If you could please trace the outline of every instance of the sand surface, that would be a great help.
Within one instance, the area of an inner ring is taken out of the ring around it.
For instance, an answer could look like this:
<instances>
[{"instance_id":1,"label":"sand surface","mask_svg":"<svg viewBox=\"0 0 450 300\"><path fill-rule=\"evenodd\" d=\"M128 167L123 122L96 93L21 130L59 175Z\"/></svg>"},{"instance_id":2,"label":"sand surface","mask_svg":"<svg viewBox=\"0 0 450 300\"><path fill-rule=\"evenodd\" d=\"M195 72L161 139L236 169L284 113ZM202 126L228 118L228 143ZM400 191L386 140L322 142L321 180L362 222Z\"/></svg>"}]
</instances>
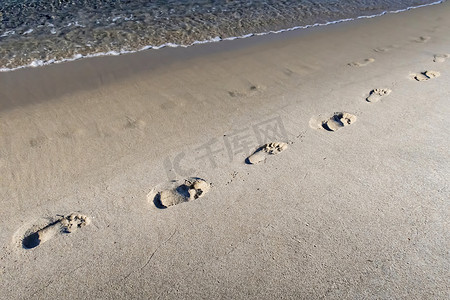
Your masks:
<instances>
[{"instance_id":1,"label":"sand surface","mask_svg":"<svg viewBox=\"0 0 450 300\"><path fill-rule=\"evenodd\" d=\"M450 3L446 3L394 15L281 34L196 46L185 49L165 49L115 57L105 57L0 74L0 242L0 299L15 299L282 299L448 299L450 295L449 224L450 174Z\"/></svg>"}]
</instances>

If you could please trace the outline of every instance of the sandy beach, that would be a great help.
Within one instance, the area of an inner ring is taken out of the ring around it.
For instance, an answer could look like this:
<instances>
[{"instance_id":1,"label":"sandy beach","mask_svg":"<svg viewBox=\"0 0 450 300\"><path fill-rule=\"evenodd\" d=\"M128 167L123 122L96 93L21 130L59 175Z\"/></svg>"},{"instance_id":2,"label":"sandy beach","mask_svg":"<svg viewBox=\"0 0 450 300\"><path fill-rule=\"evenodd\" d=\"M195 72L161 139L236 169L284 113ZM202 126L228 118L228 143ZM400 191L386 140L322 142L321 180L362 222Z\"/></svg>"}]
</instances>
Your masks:
<instances>
[{"instance_id":1,"label":"sandy beach","mask_svg":"<svg viewBox=\"0 0 450 300\"><path fill-rule=\"evenodd\" d=\"M289 32L182 48L166 48L113 57L90 58L72 62L0 73L0 242L0 299L44 299L64 297L77 299L450 299L450 189L450 84L450 2L400 13Z\"/></svg>"}]
</instances>

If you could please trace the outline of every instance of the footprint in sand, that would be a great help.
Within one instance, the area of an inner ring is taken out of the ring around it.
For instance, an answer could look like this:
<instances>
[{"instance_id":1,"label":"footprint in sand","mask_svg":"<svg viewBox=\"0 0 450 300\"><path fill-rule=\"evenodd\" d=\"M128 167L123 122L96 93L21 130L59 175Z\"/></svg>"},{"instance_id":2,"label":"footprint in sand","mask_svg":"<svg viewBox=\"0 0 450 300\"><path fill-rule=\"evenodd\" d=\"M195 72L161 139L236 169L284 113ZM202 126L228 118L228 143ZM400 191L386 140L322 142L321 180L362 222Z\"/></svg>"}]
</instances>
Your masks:
<instances>
[{"instance_id":1,"label":"footprint in sand","mask_svg":"<svg viewBox=\"0 0 450 300\"><path fill-rule=\"evenodd\" d=\"M424 72L423 72L415 74L412 75L413 79L417 80L418 81L426 81L431 79L436 78L440 76L440 73L436 71L426 71Z\"/></svg>"},{"instance_id":2,"label":"footprint in sand","mask_svg":"<svg viewBox=\"0 0 450 300\"><path fill-rule=\"evenodd\" d=\"M283 142L276 142L272 143L269 143L265 145L260 147L251 155L246 159L246 163L251 164L256 164L266 160L267 156L270 155L274 155L280 153L285 150L287 149L287 144Z\"/></svg>"},{"instance_id":3,"label":"footprint in sand","mask_svg":"<svg viewBox=\"0 0 450 300\"><path fill-rule=\"evenodd\" d=\"M255 95L258 92L265 90L265 88L264 86L256 85L252 85L245 91L229 91L228 94L232 97L240 97L251 96Z\"/></svg>"},{"instance_id":4,"label":"footprint in sand","mask_svg":"<svg viewBox=\"0 0 450 300\"><path fill-rule=\"evenodd\" d=\"M67 216L60 218L53 222L43 227L28 234L23 238L22 243L23 248L27 249L31 249L36 247L40 245L54 237L55 235L63 233L71 233L82 227L87 225L90 223L90 219L86 216L79 214L74 213Z\"/></svg>"},{"instance_id":5,"label":"footprint in sand","mask_svg":"<svg viewBox=\"0 0 450 300\"><path fill-rule=\"evenodd\" d=\"M366 99L367 102L377 102L383 98L391 93L391 91L390 89L382 88L380 89L374 89L371 91L370 91L369 95Z\"/></svg>"},{"instance_id":6,"label":"footprint in sand","mask_svg":"<svg viewBox=\"0 0 450 300\"><path fill-rule=\"evenodd\" d=\"M382 47L378 47L373 49L373 51L377 52L378 53L382 53L387 52L393 49L399 47L396 45L388 45L390 46Z\"/></svg>"},{"instance_id":7,"label":"footprint in sand","mask_svg":"<svg viewBox=\"0 0 450 300\"><path fill-rule=\"evenodd\" d=\"M246 94L242 92L238 91L229 91L228 94L232 97L244 97Z\"/></svg>"},{"instance_id":8,"label":"footprint in sand","mask_svg":"<svg viewBox=\"0 0 450 300\"><path fill-rule=\"evenodd\" d=\"M389 51L389 49L385 47L376 47L378 48L374 48L373 51L380 53L387 52Z\"/></svg>"},{"instance_id":9,"label":"footprint in sand","mask_svg":"<svg viewBox=\"0 0 450 300\"><path fill-rule=\"evenodd\" d=\"M141 119L135 119L130 117L126 117L127 121L124 127L124 128L129 129L141 129L141 130L145 128L147 124L146 123L146 122Z\"/></svg>"},{"instance_id":10,"label":"footprint in sand","mask_svg":"<svg viewBox=\"0 0 450 300\"><path fill-rule=\"evenodd\" d=\"M440 62L438 63L444 62L448 57L449 59L450 55L448 54L438 54L434 55L433 63L434 62Z\"/></svg>"},{"instance_id":11,"label":"footprint in sand","mask_svg":"<svg viewBox=\"0 0 450 300\"><path fill-rule=\"evenodd\" d=\"M349 66L358 67L363 67L368 65L374 62L376 60L373 58L367 58L366 60L365 58L363 62L354 62L348 63Z\"/></svg>"},{"instance_id":12,"label":"footprint in sand","mask_svg":"<svg viewBox=\"0 0 450 300\"><path fill-rule=\"evenodd\" d=\"M293 75L294 73L295 75L295 72L288 68L284 68L283 71L284 74L289 77Z\"/></svg>"},{"instance_id":13,"label":"footprint in sand","mask_svg":"<svg viewBox=\"0 0 450 300\"><path fill-rule=\"evenodd\" d=\"M336 112L331 117L325 118L320 116L312 117L309 123L311 128L318 129L324 129L328 131L336 131L346 126L353 124L357 120L356 116L346 112Z\"/></svg>"},{"instance_id":14,"label":"footprint in sand","mask_svg":"<svg viewBox=\"0 0 450 300\"><path fill-rule=\"evenodd\" d=\"M29 140L29 145L33 148L41 147L48 139L47 137L43 136L38 136L40 137L33 138Z\"/></svg>"},{"instance_id":15,"label":"footprint in sand","mask_svg":"<svg viewBox=\"0 0 450 300\"><path fill-rule=\"evenodd\" d=\"M73 130L59 131L57 133L58 136L67 139L74 139L81 138L86 136L86 132L85 130L81 128L78 128Z\"/></svg>"},{"instance_id":16,"label":"footprint in sand","mask_svg":"<svg viewBox=\"0 0 450 300\"><path fill-rule=\"evenodd\" d=\"M432 38L428 36L421 36L413 40L414 42L419 43L425 43L427 42Z\"/></svg>"},{"instance_id":17,"label":"footprint in sand","mask_svg":"<svg viewBox=\"0 0 450 300\"><path fill-rule=\"evenodd\" d=\"M184 183L181 183L181 181L175 180L168 183L165 187L160 189L159 187L153 189L147 196L148 201L151 201L158 208L162 209L182 203L197 199L202 197L211 189L211 185L204 180L200 178L189 178L184 180Z\"/></svg>"}]
</instances>

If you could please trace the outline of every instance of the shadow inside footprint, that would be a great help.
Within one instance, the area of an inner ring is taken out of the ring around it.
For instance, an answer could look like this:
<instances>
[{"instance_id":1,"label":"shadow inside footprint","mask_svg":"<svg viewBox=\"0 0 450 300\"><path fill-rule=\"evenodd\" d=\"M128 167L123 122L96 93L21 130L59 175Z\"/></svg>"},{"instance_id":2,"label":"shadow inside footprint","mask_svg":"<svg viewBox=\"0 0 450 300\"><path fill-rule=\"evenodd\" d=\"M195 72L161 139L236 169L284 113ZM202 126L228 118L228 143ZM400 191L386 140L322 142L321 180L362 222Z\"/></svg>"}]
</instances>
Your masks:
<instances>
[{"instance_id":1,"label":"shadow inside footprint","mask_svg":"<svg viewBox=\"0 0 450 300\"><path fill-rule=\"evenodd\" d=\"M159 209L163 209L167 208L167 207L163 205L161 201L161 197L160 193L157 193L154 198L153 201L154 205Z\"/></svg>"},{"instance_id":2,"label":"shadow inside footprint","mask_svg":"<svg viewBox=\"0 0 450 300\"><path fill-rule=\"evenodd\" d=\"M264 151L264 150L266 146L267 145L264 145L260 147L253 152L253 154L258 153L262 151ZM253 156L250 156L245 159L245 164L249 164L249 165L253 164L250 159Z\"/></svg>"},{"instance_id":3,"label":"shadow inside footprint","mask_svg":"<svg viewBox=\"0 0 450 300\"><path fill-rule=\"evenodd\" d=\"M36 232L24 238L22 242L23 248L27 249L31 249L37 247L40 243L39 233L37 232Z\"/></svg>"},{"instance_id":4,"label":"shadow inside footprint","mask_svg":"<svg viewBox=\"0 0 450 300\"><path fill-rule=\"evenodd\" d=\"M176 188L176 192L183 196L184 197L188 197L190 196L189 192L190 188L190 186L185 185L187 184L183 184L181 185Z\"/></svg>"},{"instance_id":5,"label":"shadow inside footprint","mask_svg":"<svg viewBox=\"0 0 450 300\"><path fill-rule=\"evenodd\" d=\"M327 123L323 123L322 126L322 128L328 131L336 131L330 128L332 127L329 127L328 122ZM335 121L338 122L339 122L341 127L343 127L343 124L338 120Z\"/></svg>"},{"instance_id":6,"label":"shadow inside footprint","mask_svg":"<svg viewBox=\"0 0 450 300\"><path fill-rule=\"evenodd\" d=\"M58 220L54 222L27 236L23 239L22 244L23 248L27 249L31 249L36 247L40 245L41 243L45 241L44 238L46 237L45 233L58 224L62 220Z\"/></svg>"}]
</instances>

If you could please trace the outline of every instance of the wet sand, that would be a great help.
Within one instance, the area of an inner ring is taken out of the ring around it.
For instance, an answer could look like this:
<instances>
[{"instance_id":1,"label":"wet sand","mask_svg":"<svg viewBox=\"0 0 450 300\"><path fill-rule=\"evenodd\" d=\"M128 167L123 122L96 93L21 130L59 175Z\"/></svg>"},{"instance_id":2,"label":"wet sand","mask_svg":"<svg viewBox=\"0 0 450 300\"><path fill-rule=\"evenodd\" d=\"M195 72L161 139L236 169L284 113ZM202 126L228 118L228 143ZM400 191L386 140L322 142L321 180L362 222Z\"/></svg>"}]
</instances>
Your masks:
<instances>
[{"instance_id":1,"label":"wet sand","mask_svg":"<svg viewBox=\"0 0 450 300\"><path fill-rule=\"evenodd\" d=\"M39 299L61 296L74 298L249 299L447 299L449 295L449 144L450 88L447 83L450 72L450 12L448 2L403 13L300 31L196 46L185 49L164 49L114 57L103 57L0 74L0 185L1 295L7 299Z\"/></svg>"}]
</instances>

